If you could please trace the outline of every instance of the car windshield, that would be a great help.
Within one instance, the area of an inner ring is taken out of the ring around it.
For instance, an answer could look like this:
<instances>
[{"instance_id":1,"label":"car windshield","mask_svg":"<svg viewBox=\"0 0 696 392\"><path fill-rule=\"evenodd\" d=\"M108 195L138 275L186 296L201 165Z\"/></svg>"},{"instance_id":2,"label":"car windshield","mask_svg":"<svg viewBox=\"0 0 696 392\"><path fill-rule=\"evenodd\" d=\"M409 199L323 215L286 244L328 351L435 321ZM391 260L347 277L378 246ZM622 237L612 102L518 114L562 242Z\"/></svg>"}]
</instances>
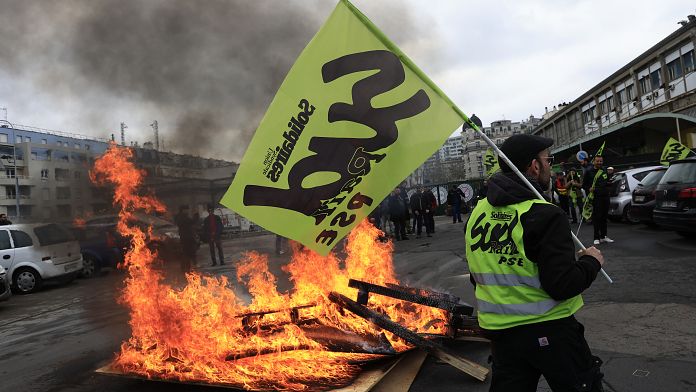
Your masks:
<instances>
[{"instance_id":1,"label":"car windshield","mask_svg":"<svg viewBox=\"0 0 696 392\"><path fill-rule=\"evenodd\" d=\"M644 186L649 186L657 184L664 175L666 171L667 170L656 170L648 173L643 179L640 183Z\"/></svg>"},{"instance_id":2,"label":"car windshield","mask_svg":"<svg viewBox=\"0 0 696 392\"><path fill-rule=\"evenodd\" d=\"M670 183L696 183L696 161L691 162L687 162L677 163L670 166L661 180L659 184Z\"/></svg>"},{"instance_id":3,"label":"car windshield","mask_svg":"<svg viewBox=\"0 0 696 392\"><path fill-rule=\"evenodd\" d=\"M42 246L46 246L65 242L74 241L74 237L69 231L62 227L56 224L49 224L42 226L38 226L33 230Z\"/></svg>"}]
</instances>

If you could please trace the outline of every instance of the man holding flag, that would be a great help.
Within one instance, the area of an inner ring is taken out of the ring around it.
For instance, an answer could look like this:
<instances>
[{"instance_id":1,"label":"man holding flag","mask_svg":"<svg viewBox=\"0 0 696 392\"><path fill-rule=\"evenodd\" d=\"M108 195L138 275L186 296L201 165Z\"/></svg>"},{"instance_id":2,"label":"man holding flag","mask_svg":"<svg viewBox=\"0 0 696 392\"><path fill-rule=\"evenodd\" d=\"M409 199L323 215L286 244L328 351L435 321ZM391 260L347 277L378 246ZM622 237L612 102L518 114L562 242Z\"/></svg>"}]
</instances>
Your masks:
<instances>
[{"instance_id":1,"label":"man holding flag","mask_svg":"<svg viewBox=\"0 0 696 392\"><path fill-rule=\"evenodd\" d=\"M610 202L610 179L607 173L603 168L603 157L602 155L604 143L593 159L593 168L586 172L583 179L583 188L588 196L588 200L584 203L591 203L592 211L591 216L594 229L594 245L598 245L601 243L611 243L615 241L607 236L607 220ZM584 208L583 215L586 213Z\"/></svg>"},{"instance_id":2,"label":"man holding flag","mask_svg":"<svg viewBox=\"0 0 696 392\"><path fill-rule=\"evenodd\" d=\"M581 293L591 285L604 262L601 252L593 247L580 252L577 260L569 223L563 211L547 201L538 199L505 162L500 161L501 172L490 178L486 198L480 201L472 212L466 227L466 256L475 290L478 320L492 344L493 372L490 391L536 391L539 378L542 373L553 391L602 391L600 366L602 361L592 355L583 333L585 328L573 316L583 304ZM522 134L509 137L501 146L501 150L539 193L543 192L549 185L552 158L548 151L554 140L538 136Z\"/></svg>"}]
</instances>

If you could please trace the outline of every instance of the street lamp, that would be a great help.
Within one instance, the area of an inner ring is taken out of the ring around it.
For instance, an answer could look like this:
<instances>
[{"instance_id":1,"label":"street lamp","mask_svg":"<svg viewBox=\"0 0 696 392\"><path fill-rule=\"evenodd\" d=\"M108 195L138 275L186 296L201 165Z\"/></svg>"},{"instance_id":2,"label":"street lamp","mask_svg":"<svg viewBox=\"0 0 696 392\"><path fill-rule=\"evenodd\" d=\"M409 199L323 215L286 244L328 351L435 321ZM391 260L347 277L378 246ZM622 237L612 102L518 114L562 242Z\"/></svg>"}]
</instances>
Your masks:
<instances>
[{"instance_id":1,"label":"street lamp","mask_svg":"<svg viewBox=\"0 0 696 392\"><path fill-rule=\"evenodd\" d=\"M16 212L16 219L18 223L20 219L20 203L19 198L20 196L19 191L19 187L17 171L16 143L16 138L14 125L5 119L0 119L0 123L6 123L12 130L12 135L13 157L14 170L15 186Z\"/></svg>"}]
</instances>

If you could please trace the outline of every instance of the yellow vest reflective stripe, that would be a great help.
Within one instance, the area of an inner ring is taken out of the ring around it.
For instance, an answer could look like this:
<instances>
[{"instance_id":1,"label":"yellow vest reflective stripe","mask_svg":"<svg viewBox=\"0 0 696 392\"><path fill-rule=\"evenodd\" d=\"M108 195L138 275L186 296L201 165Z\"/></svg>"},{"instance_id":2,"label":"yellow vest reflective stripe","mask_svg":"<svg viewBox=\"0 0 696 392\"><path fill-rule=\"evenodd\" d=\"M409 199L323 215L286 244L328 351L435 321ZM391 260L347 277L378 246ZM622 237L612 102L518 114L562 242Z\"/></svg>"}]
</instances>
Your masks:
<instances>
[{"instance_id":1,"label":"yellow vest reflective stripe","mask_svg":"<svg viewBox=\"0 0 696 392\"><path fill-rule=\"evenodd\" d=\"M490 204L487 199L482 199L472 212L466 228L467 259L471 275L476 283L476 293L478 320L482 328L494 330L567 317L575 313L583 304L582 297L578 295L572 298L561 301L554 300L542 288L537 264L527 258L523 242L524 229L521 223L521 217L536 203L550 203L540 200L529 200L509 206L495 207Z\"/></svg>"}]
</instances>

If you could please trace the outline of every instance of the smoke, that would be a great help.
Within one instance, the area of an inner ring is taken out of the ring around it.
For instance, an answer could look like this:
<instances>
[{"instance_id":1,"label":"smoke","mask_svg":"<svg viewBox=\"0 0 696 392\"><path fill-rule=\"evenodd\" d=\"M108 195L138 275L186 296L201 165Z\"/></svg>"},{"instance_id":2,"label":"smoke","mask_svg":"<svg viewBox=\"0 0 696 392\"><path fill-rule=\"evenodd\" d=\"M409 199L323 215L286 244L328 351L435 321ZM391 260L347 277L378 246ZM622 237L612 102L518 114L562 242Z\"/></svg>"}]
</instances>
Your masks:
<instances>
[{"instance_id":1,"label":"smoke","mask_svg":"<svg viewBox=\"0 0 696 392\"><path fill-rule=\"evenodd\" d=\"M166 147L178 152L236 160L241 158L259 121L293 62L333 9L335 1L231 0L122 0L86 0L40 1L4 0L0 17L0 53L16 53L12 56L0 56L0 65L10 78L21 78L34 89L60 100L66 97L84 97L77 113L71 113L78 128L85 128L81 121L96 121L107 111L121 112L122 121L129 123L128 111L147 112L147 118L160 120L160 134L166 141ZM364 12L385 17L377 23L398 43L404 43L418 36L419 28L407 8L397 0L366 5Z\"/></svg>"}]
</instances>

